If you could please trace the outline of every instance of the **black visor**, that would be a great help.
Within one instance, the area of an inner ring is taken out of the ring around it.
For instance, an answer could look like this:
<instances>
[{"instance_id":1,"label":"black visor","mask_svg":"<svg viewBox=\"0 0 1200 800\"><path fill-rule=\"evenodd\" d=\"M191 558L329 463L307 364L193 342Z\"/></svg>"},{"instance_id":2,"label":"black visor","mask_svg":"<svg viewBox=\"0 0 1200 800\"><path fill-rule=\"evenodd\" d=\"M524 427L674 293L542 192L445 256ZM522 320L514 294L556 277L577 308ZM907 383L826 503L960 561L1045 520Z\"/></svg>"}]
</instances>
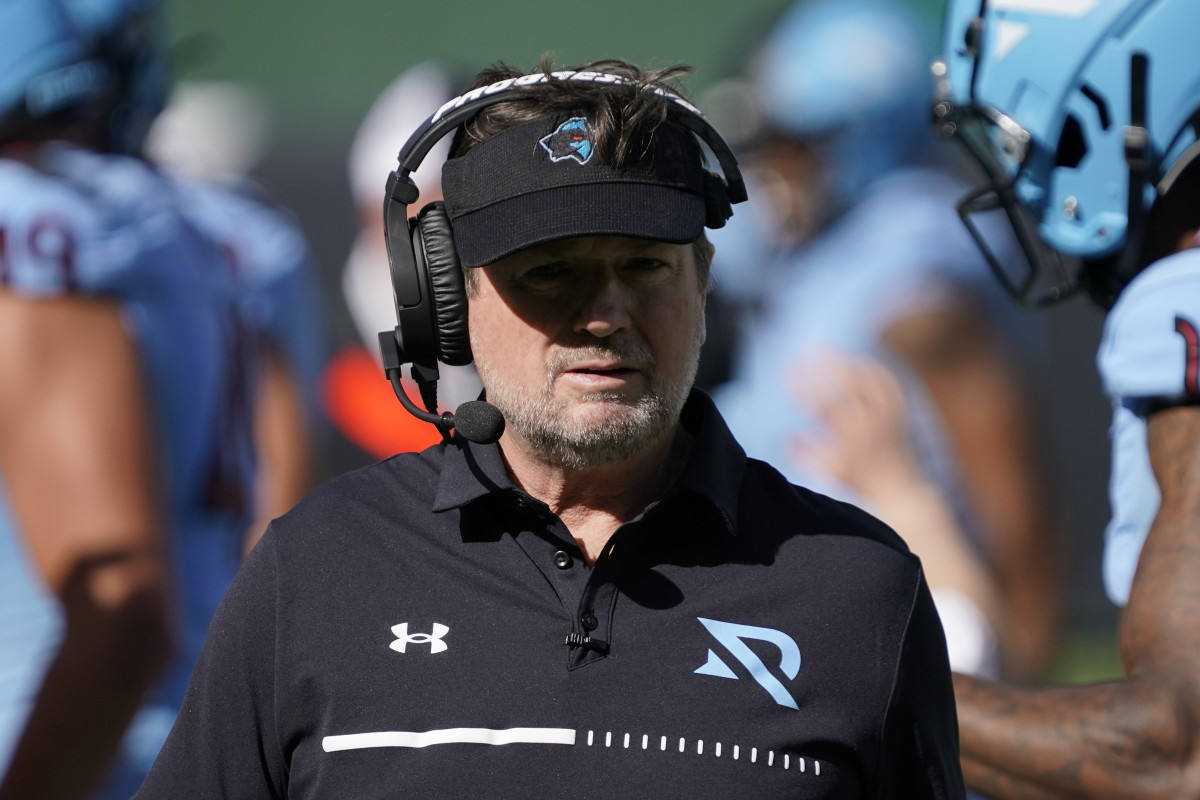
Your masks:
<instances>
[{"instance_id":1,"label":"black visor","mask_svg":"<svg viewBox=\"0 0 1200 800\"><path fill-rule=\"evenodd\" d=\"M600 161L585 119L577 117L543 118L508 128L478 144L465 155L447 161L443 169L443 192L459 258L465 266L484 266L528 247L577 236L618 235L685 244L698 239L706 221L705 182L701 151L692 134L669 123L658 126L647 147L618 168Z\"/></svg>"}]
</instances>

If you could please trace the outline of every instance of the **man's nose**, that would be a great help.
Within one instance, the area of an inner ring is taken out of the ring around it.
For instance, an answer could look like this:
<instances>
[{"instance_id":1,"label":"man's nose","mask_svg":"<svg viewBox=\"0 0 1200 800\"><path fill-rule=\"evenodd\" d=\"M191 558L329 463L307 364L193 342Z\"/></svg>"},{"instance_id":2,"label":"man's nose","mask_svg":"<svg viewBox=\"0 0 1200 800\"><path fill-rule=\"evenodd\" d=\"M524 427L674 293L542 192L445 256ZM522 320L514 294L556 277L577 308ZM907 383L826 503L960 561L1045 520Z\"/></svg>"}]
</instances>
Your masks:
<instances>
[{"instance_id":1,"label":"man's nose","mask_svg":"<svg viewBox=\"0 0 1200 800\"><path fill-rule=\"evenodd\" d=\"M596 278L589 286L577 312L574 328L577 333L585 332L597 337L602 338L631 329L632 319L629 312L629 290L611 273Z\"/></svg>"}]
</instances>

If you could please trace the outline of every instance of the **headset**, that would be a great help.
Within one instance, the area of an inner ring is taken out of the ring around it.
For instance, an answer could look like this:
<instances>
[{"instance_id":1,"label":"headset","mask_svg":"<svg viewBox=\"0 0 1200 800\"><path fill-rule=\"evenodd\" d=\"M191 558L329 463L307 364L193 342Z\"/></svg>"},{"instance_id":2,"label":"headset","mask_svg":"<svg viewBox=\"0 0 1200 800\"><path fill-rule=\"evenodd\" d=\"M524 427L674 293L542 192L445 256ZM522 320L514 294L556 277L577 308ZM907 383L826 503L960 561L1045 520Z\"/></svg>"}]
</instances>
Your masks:
<instances>
[{"instance_id":1,"label":"headset","mask_svg":"<svg viewBox=\"0 0 1200 800\"><path fill-rule=\"evenodd\" d=\"M397 317L396 329L378 333L385 373L404 409L418 418L436 425L447 442L452 428L468 440L479 443L498 441L505 421L496 408L482 401L467 401L453 413L436 414L438 362L458 367L472 362L467 323L467 302L460 261L455 248L449 217L441 200L428 204L410 221L407 210L420 194L411 175L438 141L490 105L528 96L523 87L560 80L615 84L633 84L621 75L587 71L557 71L510 78L472 90L447 102L416 129L398 154L399 167L387 179L383 209L385 237ZM747 200L746 188L732 150L696 106L662 86L650 85L643 88L667 98L680 113L671 119L696 134L715 156L723 176L705 172L706 228L721 228L732 214L731 204ZM400 385L400 369L408 362L427 411L419 410Z\"/></svg>"}]
</instances>

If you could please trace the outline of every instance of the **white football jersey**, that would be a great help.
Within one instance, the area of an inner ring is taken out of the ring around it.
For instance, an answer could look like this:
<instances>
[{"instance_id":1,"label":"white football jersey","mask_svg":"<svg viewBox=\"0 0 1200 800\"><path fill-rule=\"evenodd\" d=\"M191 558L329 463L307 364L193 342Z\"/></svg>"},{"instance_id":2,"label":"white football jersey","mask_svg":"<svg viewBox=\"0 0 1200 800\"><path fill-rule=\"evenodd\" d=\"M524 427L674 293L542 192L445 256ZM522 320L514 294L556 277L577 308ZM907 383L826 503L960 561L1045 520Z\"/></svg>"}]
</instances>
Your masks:
<instances>
[{"instance_id":1,"label":"white football jersey","mask_svg":"<svg viewBox=\"0 0 1200 800\"><path fill-rule=\"evenodd\" d=\"M1106 530L1103 571L1106 590L1111 600L1119 605L1126 604L1141 549L1160 502L1158 487L1150 466L1146 440L1146 414L1156 406L1198 401L1200 393L1198 382L1198 332L1200 328L1200 249L1192 249L1161 259L1138 275L1123 291L1106 319L1097 362L1103 385L1113 407L1114 416L1110 433L1112 452L1109 493L1112 516Z\"/></svg>"}]
</instances>

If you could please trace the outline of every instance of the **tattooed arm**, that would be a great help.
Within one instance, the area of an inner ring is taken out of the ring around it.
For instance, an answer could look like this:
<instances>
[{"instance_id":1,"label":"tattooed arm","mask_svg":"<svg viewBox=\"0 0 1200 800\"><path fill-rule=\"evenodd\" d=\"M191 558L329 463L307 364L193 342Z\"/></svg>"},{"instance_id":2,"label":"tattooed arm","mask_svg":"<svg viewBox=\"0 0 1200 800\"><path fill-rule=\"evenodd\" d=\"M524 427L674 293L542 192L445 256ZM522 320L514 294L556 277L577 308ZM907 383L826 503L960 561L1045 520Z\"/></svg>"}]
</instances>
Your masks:
<instances>
[{"instance_id":1,"label":"tattooed arm","mask_svg":"<svg viewBox=\"0 0 1200 800\"><path fill-rule=\"evenodd\" d=\"M1157 412L1148 418L1147 443L1151 464L1161 491L1161 504L1146 541L1120 628L1120 649L1127 679L1107 684L1055 689L1025 689L991 684L955 676L964 769L968 784L996 800L1081 797L1110 799L1175 800L1200 797L1200 406L1181 406Z\"/></svg>"}]
</instances>

